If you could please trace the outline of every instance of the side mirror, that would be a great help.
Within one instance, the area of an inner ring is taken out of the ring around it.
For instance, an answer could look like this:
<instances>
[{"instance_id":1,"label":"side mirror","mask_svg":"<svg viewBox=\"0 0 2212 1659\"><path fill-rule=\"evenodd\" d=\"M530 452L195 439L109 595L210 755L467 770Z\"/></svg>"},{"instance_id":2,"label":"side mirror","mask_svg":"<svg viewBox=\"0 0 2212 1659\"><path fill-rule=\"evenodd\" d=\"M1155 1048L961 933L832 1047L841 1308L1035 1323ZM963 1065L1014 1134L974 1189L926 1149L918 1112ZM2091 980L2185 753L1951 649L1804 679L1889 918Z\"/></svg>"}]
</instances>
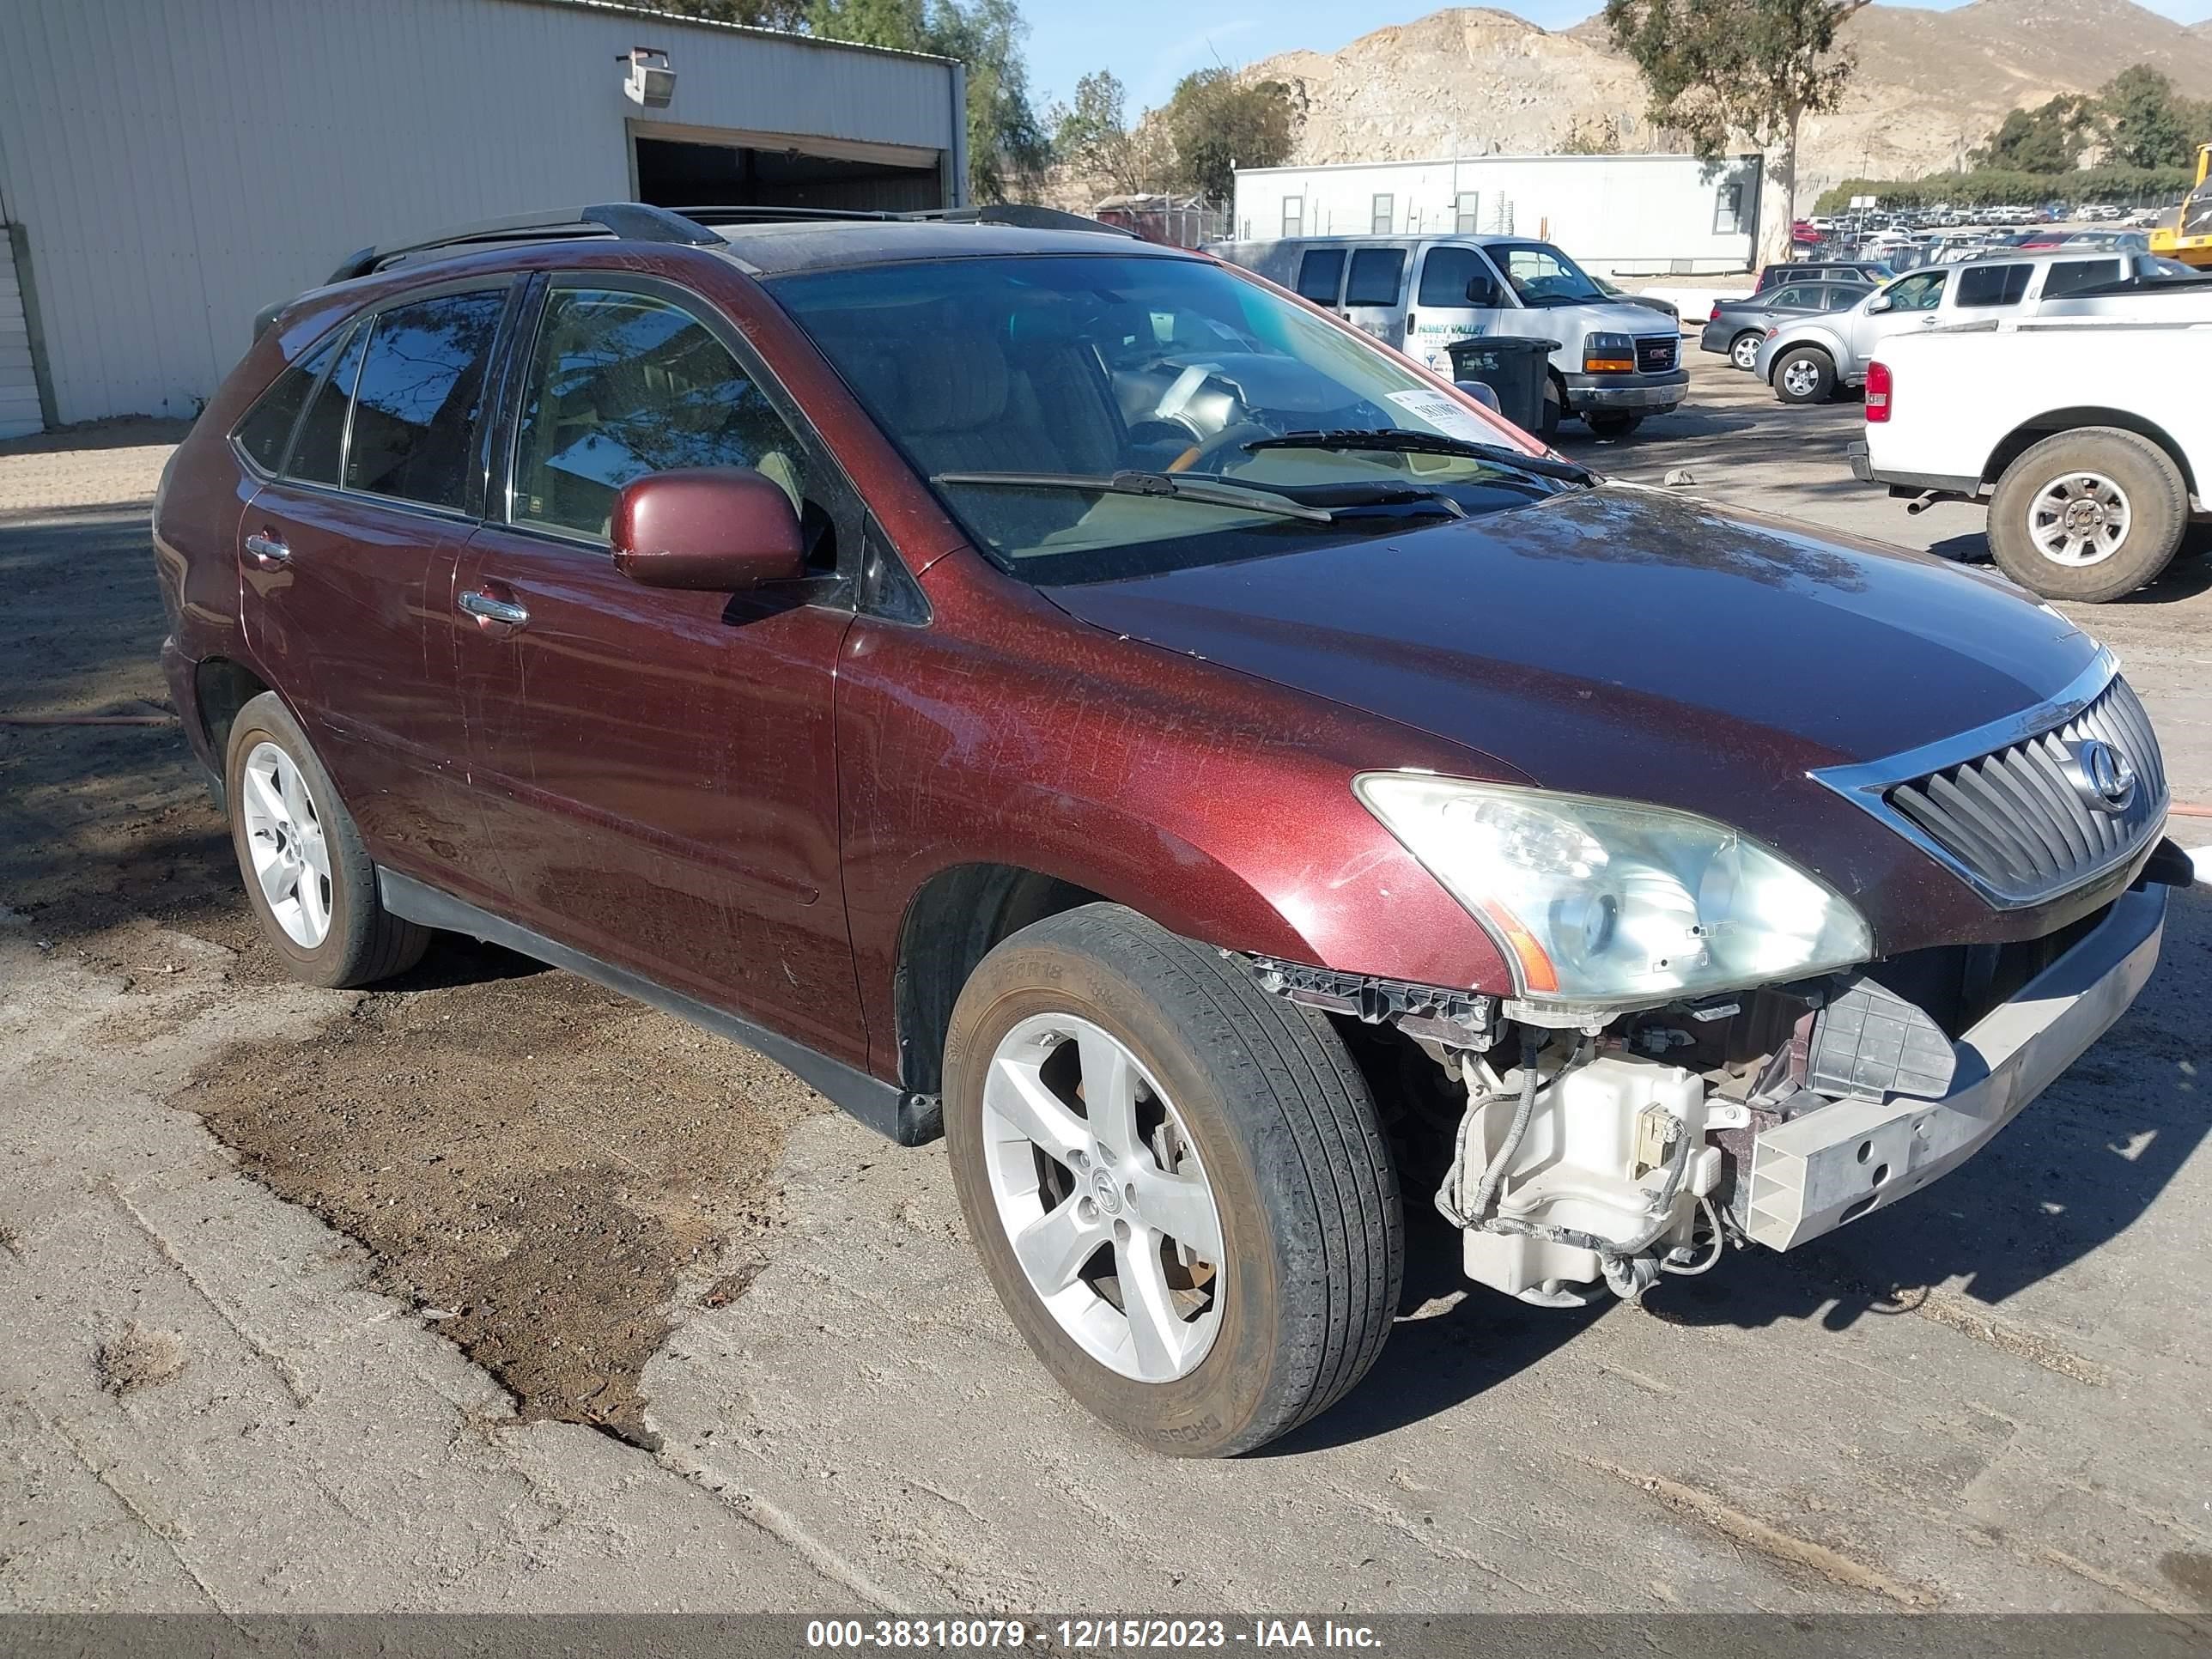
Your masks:
<instances>
[{"instance_id":1,"label":"side mirror","mask_svg":"<svg viewBox=\"0 0 2212 1659\"><path fill-rule=\"evenodd\" d=\"M621 488L611 515L611 535L615 565L629 580L653 587L728 592L799 578L806 574L799 518L784 489L750 468L723 467L670 471L642 476Z\"/></svg>"},{"instance_id":2,"label":"side mirror","mask_svg":"<svg viewBox=\"0 0 2212 1659\"><path fill-rule=\"evenodd\" d=\"M1454 383L1459 391L1494 412L1502 413L1502 407L1497 391L1488 384L1478 381L1457 380Z\"/></svg>"},{"instance_id":3,"label":"side mirror","mask_svg":"<svg viewBox=\"0 0 2212 1659\"><path fill-rule=\"evenodd\" d=\"M1500 302L1499 290L1495 282L1486 277L1480 276L1469 281L1466 295L1468 305L1479 308L1498 308Z\"/></svg>"},{"instance_id":4,"label":"side mirror","mask_svg":"<svg viewBox=\"0 0 2212 1659\"><path fill-rule=\"evenodd\" d=\"M1893 308L1893 300L1886 293L1875 293L1866 301L1865 308L1869 314L1877 314L1887 312Z\"/></svg>"}]
</instances>

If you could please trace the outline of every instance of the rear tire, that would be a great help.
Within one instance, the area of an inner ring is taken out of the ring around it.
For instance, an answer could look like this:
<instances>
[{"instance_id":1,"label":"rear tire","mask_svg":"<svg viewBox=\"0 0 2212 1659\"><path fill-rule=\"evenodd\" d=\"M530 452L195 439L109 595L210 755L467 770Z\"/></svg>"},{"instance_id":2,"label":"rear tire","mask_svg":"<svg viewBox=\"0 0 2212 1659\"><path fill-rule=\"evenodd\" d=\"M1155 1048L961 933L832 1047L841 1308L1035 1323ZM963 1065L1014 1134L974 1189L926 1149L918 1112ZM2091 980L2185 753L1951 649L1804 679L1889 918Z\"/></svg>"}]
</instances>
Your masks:
<instances>
[{"instance_id":1,"label":"rear tire","mask_svg":"<svg viewBox=\"0 0 2212 1659\"><path fill-rule=\"evenodd\" d=\"M980 963L956 1004L945 1052L945 1125L955 1186L977 1252L1008 1314L1032 1350L1076 1401L1124 1435L1170 1455L1224 1456L1247 1451L1296 1428L1340 1400L1373 1364L1390 1328L1403 1272L1404 1229L1394 1164L1366 1082L1325 1018L1265 992L1243 966L1118 906L1099 903L1048 918L1011 935ZM1152 1352L1175 1361L1146 1371L1137 1328L1150 1262L1164 1260L1178 1310L1175 1321L1152 1320ZM1217 1262L1183 1258L1181 1240L1208 1236L1172 1218L1193 1213L1187 1188L1176 1212L1153 1199L1192 1174L1208 1195ZM1076 1233L1065 1246L1039 1245L1054 1217ZM1114 1128L1122 1098L1134 1138Z\"/></svg>"},{"instance_id":2,"label":"rear tire","mask_svg":"<svg viewBox=\"0 0 2212 1659\"><path fill-rule=\"evenodd\" d=\"M1802 346L1790 349L1777 359L1771 371L1771 382L1779 400L1790 404L1807 404L1826 402L1833 396L1837 383L1835 366L1828 353L1816 347Z\"/></svg>"},{"instance_id":3,"label":"rear tire","mask_svg":"<svg viewBox=\"0 0 2212 1659\"><path fill-rule=\"evenodd\" d=\"M1741 371L1750 373L1755 369L1757 355L1765 336L1759 331L1749 331L1740 334L1730 343L1728 353L1729 359L1734 367Z\"/></svg>"},{"instance_id":4,"label":"rear tire","mask_svg":"<svg viewBox=\"0 0 2212 1659\"><path fill-rule=\"evenodd\" d=\"M2154 580L2173 558L2187 527L2189 506L2185 484L2172 458L2150 441L2121 428L2088 427L2045 438L2017 458L1999 478L1989 507L1988 534L1995 562L2014 581L2046 598L2097 604L2118 599Z\"/></svg>"},{"instance_id":5,"label":"rear tire","mask_svg":"<svg viewBox=\"0 0 2212 1659\"><path fill-rule=\"evenodd\" d=\"M1599 438L1615 438L1628 435L1640 426L1643 417L1639 413L1589 413L1583 417L1589 430Z\"/></svg>"},{"instance_id":6,"label":"rear tire","mask_svg":"<svg viewBox=\"0 0 2212 1659\"><path fill-rule=\"evenodd\" d=\"M374 867L333 783L290 712L273 692L249 699L232 724L226 752L224 789L234 844L248 898L267 939L295 979L331 988L362 987L405 971L421 960L431 937L429 931L387 913L380 901Z\"/></svg>"}]
</instances>

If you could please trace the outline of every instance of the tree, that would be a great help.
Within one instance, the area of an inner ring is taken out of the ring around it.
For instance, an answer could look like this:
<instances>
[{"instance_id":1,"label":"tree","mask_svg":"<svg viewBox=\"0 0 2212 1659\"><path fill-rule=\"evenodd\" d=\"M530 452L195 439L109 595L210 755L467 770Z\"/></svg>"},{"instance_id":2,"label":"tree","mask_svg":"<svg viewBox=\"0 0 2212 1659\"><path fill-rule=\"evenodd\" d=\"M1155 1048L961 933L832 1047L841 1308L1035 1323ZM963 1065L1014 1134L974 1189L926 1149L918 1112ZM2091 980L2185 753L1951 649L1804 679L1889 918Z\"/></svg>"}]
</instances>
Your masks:
<instances>
[{"instance_id":1,"label":"tree","mask_svg":"<svg viewBox=\"0 0 2212 1659\"><path fill-rule=\"evenodd\" d=\"M959 59L966 68L969 177L972 191L986 201L999 201L1034 185L1049 156L1049 142L1029 97L1022 40L1027 30L1015 0L811 0L807 18L811 32L823 38L928 53Z\"/></svg>"},{"instance_id":2,"label":"tree","mask_svg":"<svg viewBox=\"0 0 2212 1659\"><path fill-rule=\"evenodd\" d=\"M2178 167L2192 163L2194 141L2212 139L2212 107L2178 96L2169 78L2145 64L2124 69L2101 88L2097 101L2106 126L2110 159L2126 165L2148 167Z\"/></svg>"},{"instance_id":3,"label":"tree","mask_svg":"<svg viewBox=\"0 0 2212 1659\"><path fill-rule=\"evenodd\" d=\"M795 32L804 30L809 20L811 0L656 0L656 9L679 16Z\"/></svg>"},{"instance_id":4,"label":"tree","mask_svg":"<svg viewBox=\"0 0 2212 1659\"><path fill-rule=\"evenodd\" d=\"M1765 150L1781 145L1786 224L1795 221L1799 128L1804 116L1835 107L1855 66L1849 52L1836 46L1838 28L1869 0L1607 0L1603 13L1613 42L1638 64L1650 95L1650 118L1655 125L1684 134L1702 160L1720 161L1733 133L1742 132Z\"/></svg>"},{"instance_id":5,"label":"tree","mask_svg":"<svg viewBox=\"0 0 2212 1659\"><path fill-rule=\"evenodd\" d=\"M1990 168L2039 173L2063 173L2075 169L2098 131L2098 112L2092 100L2078 94L2058 94L2033 111L2017 109L2009 112L1984 147L1973 152L1969 160L1975 169Z\"/></svg>"},{"instance_id":6,"label":"tree","mask_svg":"<svg viewBox=\"0 0 2212 1659\"><path fill-rule=\"evenodd\" d=\"M1276 166L1289 156L1296 124L1290 88L1276 81L1243 83L1232 70L1219 66L1185 75L1174 89L1163 117L1174 150L1176 185L1218 204L1232 199L1236 168Z\"/></svg>"},{"instance_id":7,"label":"tree","mask_svg":"<svg viewBox=\"0 0 2212 1659\"><path fill-rule=\"evenodd\" d=\"M1141 120L1133 126L1126 116L1126 88L1110 71L1100 70L1079 79L1073 105L1054 106L1051 118L1054 155L1089 179L1104 179L1116 193L1145 194L1162 187L1170 169L1163 155L1157 123Z\"/></svg>"}]
</instances>

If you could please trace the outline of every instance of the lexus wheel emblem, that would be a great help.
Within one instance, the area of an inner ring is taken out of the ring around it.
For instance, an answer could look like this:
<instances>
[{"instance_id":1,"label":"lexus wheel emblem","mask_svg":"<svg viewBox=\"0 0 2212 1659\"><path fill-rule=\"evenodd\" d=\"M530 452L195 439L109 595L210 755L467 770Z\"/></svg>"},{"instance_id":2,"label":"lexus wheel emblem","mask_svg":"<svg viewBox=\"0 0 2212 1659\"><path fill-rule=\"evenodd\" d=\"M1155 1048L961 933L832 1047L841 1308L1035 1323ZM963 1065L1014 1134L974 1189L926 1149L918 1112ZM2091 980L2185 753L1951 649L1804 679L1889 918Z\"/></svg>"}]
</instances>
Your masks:
<instances>
[{"instance_id":1,"label":"lexus wheel emblem","mask_svg":"<svg viewBox=\"0 0 2212 1659\"><path fill-rule=\"evenodd\" d=\"M2112 815L2124 812L2132 803L2137 788L2137 774L2132 761L2118 747L2099 739L2089 739L2073 745L2074 780L2078 792L2091 806Z\"/></svg>"}]
</instances>

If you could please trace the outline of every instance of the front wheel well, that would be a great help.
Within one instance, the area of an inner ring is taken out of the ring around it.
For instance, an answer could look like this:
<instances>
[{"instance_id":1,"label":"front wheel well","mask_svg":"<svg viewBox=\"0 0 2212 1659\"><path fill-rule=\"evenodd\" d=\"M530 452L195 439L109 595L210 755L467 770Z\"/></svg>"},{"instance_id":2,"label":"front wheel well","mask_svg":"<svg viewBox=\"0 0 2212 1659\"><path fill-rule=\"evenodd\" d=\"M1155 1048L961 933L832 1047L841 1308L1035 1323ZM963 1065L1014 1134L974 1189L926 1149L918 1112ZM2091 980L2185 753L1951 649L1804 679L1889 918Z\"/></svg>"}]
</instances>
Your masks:
<instances>
[{"instance_id":1,"label":"front wheel well","mask_svg":"<svg viewBox=\"0 0 2212 1659\"><path fill-rule=\"evenodd\" d=\"M908 903L900 937L894 994L901 1081L912 1093L933 1095L941 1092L943 1051L954 1005L975 968L993 948L1018 930L1052 915L1097 902L1100 896L1070 881L1020 866L987 863L959 865L937 872L923 884Z\"/></svg>"},{"instance_id":2,"label":"front wheel well","mask_svg":"<svg viewBox=\"0 0 2212 1659\"><path fill-rule=\"evenodd\" d=\"M197 664L193 684L198 717L210 741L210 749L219 773L227 752L231 726L247 701L271 689L245 666L227 659L210 658Z\"/></svg>"},{"instance_id":3,"label":"front wheel well","mask_svg":"<svg viewBox=\"0 0 2212 1659\"><path fill-rule=\"evenodd\" d=\"M2048 411L2021 423L1997 444L1982 473L1982 482L1994 484L2026 451L2045 439L2087 427L2108 427L2132 432L2160 447L2177 466L2191 496L2199 496L2198 483L2183 447L2156 422L2132 411L2094 406L2081 406Z\"/></svg>"}]
</instances>

